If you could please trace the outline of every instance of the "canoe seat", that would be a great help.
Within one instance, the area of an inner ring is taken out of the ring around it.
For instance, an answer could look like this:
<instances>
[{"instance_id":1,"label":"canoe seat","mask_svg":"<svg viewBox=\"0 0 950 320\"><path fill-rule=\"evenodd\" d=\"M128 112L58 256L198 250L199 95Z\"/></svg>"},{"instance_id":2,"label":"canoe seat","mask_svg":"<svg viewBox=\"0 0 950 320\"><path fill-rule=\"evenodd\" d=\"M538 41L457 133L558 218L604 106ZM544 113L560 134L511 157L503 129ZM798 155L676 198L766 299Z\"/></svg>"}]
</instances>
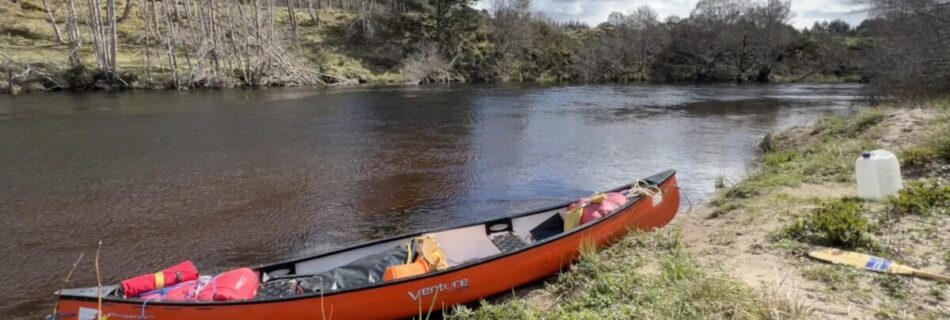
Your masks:
<instances>
[{"instance_id":1,"label":"canoe seat","mask_svg":"<svg viewBox=\"0 0 950 320\"><path fill-rule=\"evenodd\" d=\"M564 221L559 214L554 214L547 219L542 222L529 231L534 241L540 241L550 237L554 236L563 232L564 230Z\"/></svg>"},{"instance_id":2,"label":"canoe seat","mask_svg":"<svg viewBox=\"0 0 950 320\"><path fill-rule=\"evenodd\" d=\"M476 225L463 228L442 231L429 234L435 239L444 252L450 267L501 253L498 248L485 233L485 225Z\"/></svg>"},{"instance_id":3,"label":"canoe seat","mask_svg":"<svg viewBox=\"0 0 950 320\"><path fill-rule=\"evenodd\" d=\"M513 233L509 232L503 232L501 233L496 233L489 236L491 240L499 250L506 253L520 249L528 245L528 243L523 239L519 236Z\"/></svg>"}]
</instances>

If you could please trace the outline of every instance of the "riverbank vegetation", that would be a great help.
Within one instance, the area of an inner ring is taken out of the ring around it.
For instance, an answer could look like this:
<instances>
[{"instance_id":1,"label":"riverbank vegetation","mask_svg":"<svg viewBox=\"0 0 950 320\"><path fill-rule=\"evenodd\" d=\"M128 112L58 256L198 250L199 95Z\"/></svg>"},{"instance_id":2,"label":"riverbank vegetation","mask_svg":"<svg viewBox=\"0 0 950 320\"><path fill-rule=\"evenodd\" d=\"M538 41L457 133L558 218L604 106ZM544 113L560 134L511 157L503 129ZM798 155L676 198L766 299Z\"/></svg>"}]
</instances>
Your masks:
<instances>
[{"instance_id":1,"label":"riverbank vegetation","mask_svg":"<svg viewBox=\"0 0 950 320\"><path fill-rule=\"evenodd\" d=\"M839 21L823 22L800 31L789 25L791 3L787 0L701 0L687 17L660 17L648 6L627 13L615 12L600 26L553 20L530 10L531 0L492 0L484 3L487 8L478 10L473 0L420 0L400 1L356 0L63 0L0 0L0 65L5 91L117 88L141 87L152 88L248 87L283 85L320 85L362 83L408 83L462 81L573 81L596 82L619 81L887 81L887 88L899 88L899 83L920 84L932 89L947 86L946 42L947 11L935 1L898 2L869 0L876 15L855 27Z\"/></svg>"}]
</instances>

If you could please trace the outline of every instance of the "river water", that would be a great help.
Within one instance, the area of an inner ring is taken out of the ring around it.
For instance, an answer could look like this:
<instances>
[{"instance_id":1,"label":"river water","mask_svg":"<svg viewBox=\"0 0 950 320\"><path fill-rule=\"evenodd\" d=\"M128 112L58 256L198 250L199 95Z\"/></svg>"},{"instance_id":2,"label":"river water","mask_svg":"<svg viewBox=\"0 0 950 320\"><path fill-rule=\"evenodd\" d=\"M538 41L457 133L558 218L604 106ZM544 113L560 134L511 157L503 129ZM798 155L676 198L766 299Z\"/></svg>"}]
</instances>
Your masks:
<instances>
[{"instance_id":1,"label":"river water","mask_svg":"<svg viewBox=\"0 0 950 320\"><path fill-rule=\"evenodd\" d=\"M669 168L677 169L681 184L694 203L711 194L717 175L736 181L756 155L755 144L768 131L811 122L825 112L847 113L859 106L862 87L854 85L689 85L511 86L457 85L398 88L286 89L175 92L65 93L0 97L0 268L0 319L35 318L50 311L53 292L63 286L64 277L80 253L85 253L68 286L95 285L93 259L98 241L102 241L100 268L107 283L190 259L207 272L315 253L392 235L491 218L582 196Z\"/></svg>"}]
</instances>

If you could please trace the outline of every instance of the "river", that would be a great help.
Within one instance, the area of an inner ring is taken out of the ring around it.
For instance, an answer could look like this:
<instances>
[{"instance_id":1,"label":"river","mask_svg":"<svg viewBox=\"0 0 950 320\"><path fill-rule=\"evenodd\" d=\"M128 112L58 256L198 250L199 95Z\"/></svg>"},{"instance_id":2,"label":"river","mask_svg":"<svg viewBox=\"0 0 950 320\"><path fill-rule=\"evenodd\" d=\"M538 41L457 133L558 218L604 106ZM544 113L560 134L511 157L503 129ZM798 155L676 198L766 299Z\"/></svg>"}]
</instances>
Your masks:
<instances>
[{"instance_id":1,"label":"river","mask_svg":"<svg viewBox=\"0 0 950 320\"><path fill-rule=\"evenodd\" d=\"M98 240L103 242L99 265L106 283L192 259L202 271L209 272L320 252L364 241L414 231L476 221L566 200L625 183L667 168L677 169L680 181L693 203L711 194L717 176L736 182L756 155L755 145L768 131L809 123L827 112L846 113L861 105L861 85L594 85L590 86L466 85L372 88L230 90L182 92L158 91L0 96L0 242L0 275L0 319L36 318L51 311L53 297L76 258L85 253L68 286L95 285L94 258Z\"/></svg>"}]
</instances>

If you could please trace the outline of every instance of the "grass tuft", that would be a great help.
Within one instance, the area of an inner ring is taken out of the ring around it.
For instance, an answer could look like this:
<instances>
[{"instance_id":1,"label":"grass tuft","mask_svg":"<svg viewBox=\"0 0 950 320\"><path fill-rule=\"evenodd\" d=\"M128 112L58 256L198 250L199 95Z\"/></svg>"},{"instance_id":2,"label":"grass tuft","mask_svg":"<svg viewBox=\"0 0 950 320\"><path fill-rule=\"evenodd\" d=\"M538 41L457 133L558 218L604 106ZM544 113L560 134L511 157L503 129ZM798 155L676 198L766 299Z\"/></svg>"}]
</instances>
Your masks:
<instances>
[{"instance_id":1,"label":"grass tuft","mask_svg":"<svg viewBox=\"0 0 950 320\"><path fill-rule=\"evenodd\" d=\"M942 132L938 134L937 138L932 142L932 146L938 159L939 159L945 163L950 163L950 130L943 129Z\"/></svg>"},{"instance_id":2,"label":"grass tuft","mask_svg":"<svg viewBox=\"0 0 950 320\"><path fill-rule=\"evenodd\" d=\"M819 207L806 216L798 219L793 224L786 227L778 234L779 238L785 238L813 245L827 246L850 249L861 248L874 249L878 247L871 235L874 225L864 217L861 203L853 199L822 200Z\"/></svg>"},{"instance_id":3,"label":"grass tuft","mask_svg":"<svg viewBox=\"0 0 950 320\"><path fill-rule=\"evenodd\" d=\"M903 300L907 298L909 283L910 279L905 277L893 276L884 276L875 278L875 282L890 296L899 300Z\"/></svg>"},{"instance_id":4,"label":"grass tuft","mask_svg":"<svg viewBox=\"0 0 950 320\"><path fill-rule=\"evenodd\" d=\"M900 160L902 166L925 166L937 159L938 155L936 150L928 146L918 146L916 147L908 148L901 153Z\"/></svg>"},{"instance_id":5,"label":"grass tuft","mask_svg":"<svg viewBox=\"0 0 950 320\"><path fill-rule=\"evenodd\" d=\"M845 292L857 291L859 286L856 279L861 275L858 270L850 267L826 264L808 266L803 270L802 274L804 278L825 283L832 291Z\"/></svg>"},{"instance_id":6,"label":"grass tuft","mask_svg":"<svg viewBox=\"0 0 950 320\"><path fill-rule=\"evenodd\" d=\"M950 214L950 185L940 185L937 179L932 179L925 181L907 181L905 187L894 196L888 199L889 209L890 213L898 216L913 215L927 216L930 215L945 215Z\"/></svg>"},{"instance_id":7,"label":"grass tuft","mask_svg":"<svg viewBox=\"0 0 950 320\"><path fill-rule=\"evenodd\" d=\"M883 121L887 117L888 111L884 108L866 108L856 113L854 118L848 127L848 134L855 136L865 131L869 128Z\"/></svg>"},{"instance_id":8,"label":"grass tuft","mask_svg":"<svg viewBox=\"0 0 950 320\"><path fill-rule=\"evenodd\" d=\"M888 112L886 108L867 108L859 110L851 119L836 115L827 116L820 119L813 128L812 135L819 135L843 137L856 137L868 129L884 120L887 116Z\"/></svg>"}]
</instances>

